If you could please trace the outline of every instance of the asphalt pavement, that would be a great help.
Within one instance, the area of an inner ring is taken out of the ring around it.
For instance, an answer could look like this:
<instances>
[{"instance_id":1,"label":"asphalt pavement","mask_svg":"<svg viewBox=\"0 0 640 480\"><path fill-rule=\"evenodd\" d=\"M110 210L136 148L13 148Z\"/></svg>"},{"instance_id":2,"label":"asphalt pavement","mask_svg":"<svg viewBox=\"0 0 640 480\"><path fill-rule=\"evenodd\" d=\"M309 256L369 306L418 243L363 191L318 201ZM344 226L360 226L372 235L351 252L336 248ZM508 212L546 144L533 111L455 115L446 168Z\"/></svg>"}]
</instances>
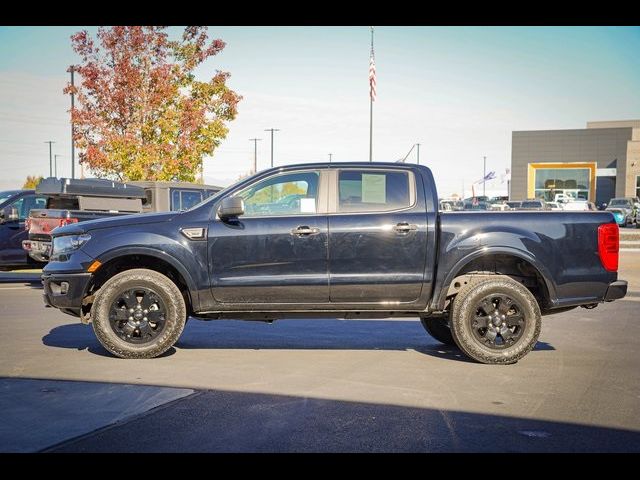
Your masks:
<instances>
[{"instance_id":1,"label":"asphalt pavement","mask_svg":"<svg viewBox=\"0 0 640 480\"><path fill-rule=\"evenodd\" d=\"M417 319L383 320L280 320L272 324L235 321L190 321L177 345L160 358L151 360L120 360L109 355L97 341L91 328L56 310L43 308L39 285L22 280L5 284L0 280L0 451L118 452L122 451L291 452L304 451L391 452L509 452L640 451L640 253L622 252L620 277L631 281L627 298L591 310L579 309L543 318L542 336L535 350L514 366L488 366L471 362L455 348L443 346L426 335Z\"/></svg>"}]
</instances>

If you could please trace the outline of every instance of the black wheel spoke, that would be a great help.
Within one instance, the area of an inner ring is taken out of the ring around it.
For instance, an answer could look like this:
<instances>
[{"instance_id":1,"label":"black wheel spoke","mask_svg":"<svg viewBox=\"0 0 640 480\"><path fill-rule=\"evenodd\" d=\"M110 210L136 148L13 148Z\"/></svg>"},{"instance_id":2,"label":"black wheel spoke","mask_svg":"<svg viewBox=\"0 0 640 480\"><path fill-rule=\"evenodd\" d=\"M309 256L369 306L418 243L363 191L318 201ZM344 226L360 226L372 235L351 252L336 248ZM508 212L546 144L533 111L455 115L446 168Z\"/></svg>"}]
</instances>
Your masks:
<instances>
[{"instance_id":1,"label":"black wheel spoke","mask_svg":"<svg viewBox=\"0 0 640 480\"><path fill-rule=\"evenodd\" d=\"M488 316L485 316L475 315L473 320L473 324L474 328L487 328L488 324Z\"/></svg>"},{"instance_id":2,"label":"black wheel spoke","mask_svg":"<svg viewBox=\"0 0 640 480\"><path fill-rule=\"evenodd\" d=\"M495 309L495 307L492 302L490 298L484 298L480 303L479 308L487 315L491 314Z\"/></svg>"},{"instance_id":3,"label":"black wheel spoke","mask_svg":"<svg viewBox=\"0 0 640 480\"><path fill-rule=\"evenodd\" d=\"M127 320L129 316L128 310L125 308L114 308L116 309L112 309L112 314L116 321L117 320Z\"/></svg>"},{"instance_id":4,"label":"black wheel spoke","mask_svg":"<svg viewBox=\"0 0 640 480\"><path fill-rule=\"evenodd\" d=\"M137 305L137 300L135 296L133 291L126 291L121 294L120 299L121 301L128 309L133 308Z\"/></svg>"},{"instance_id":5,"label":"black wheel spoke","mask_svg":"<svg viewBox=\"0 0 640 480\"><path fill-rule=\"evenodd\" d=\"M524 317L522 313L518 312L516 313L511 315L507 315L506 318L506 322L509 327L519 326L524 324Z\"/></svg>"},{"instance_id":6,"label":"black wheel spoke","mask_svg":"<svg viewBox=\"0 0 640 480\"><path fill-rule=\"evenodd\" d=\"M147 317L149 322L154 323L159 323L164 321L165 319L165 313L159 310L151 310L146 314L146 318Z\"/></svg>"},{"instance_id":7,"label":"black wheel spoke","mask_svg":"<svg viewBox=\"0 0 640 480\"><path fill-rule=\"evenodd\" d=\"M511 298L503 296L502 295L499 299L498 307L497 308L498 312L502 315L506 315L507 313L511 308L514 302Z\"/></svg>"}]
</instances>

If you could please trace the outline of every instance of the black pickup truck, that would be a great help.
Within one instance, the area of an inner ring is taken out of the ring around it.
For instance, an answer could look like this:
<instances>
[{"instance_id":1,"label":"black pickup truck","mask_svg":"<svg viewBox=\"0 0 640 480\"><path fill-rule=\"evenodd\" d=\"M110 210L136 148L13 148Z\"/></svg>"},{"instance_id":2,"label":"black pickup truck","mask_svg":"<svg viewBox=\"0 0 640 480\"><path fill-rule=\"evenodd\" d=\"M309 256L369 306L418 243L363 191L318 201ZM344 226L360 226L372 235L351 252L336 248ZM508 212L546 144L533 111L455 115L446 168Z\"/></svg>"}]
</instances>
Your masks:
<instances>
[{"instance_id":1,"label":"black pickup truck","mask_svg":"<svg viewBox=\"0 0 640 480\"><path fill-rule=\"evenodd\" d=\"M542 316L581 306L588 308L625 296L628 283L617 278L619 233L611 212L438 212L438 198L432 173L427 167L394 163L323 163L286 166L263 171L224 190L184 212L137 215L67 225L54 231L51 261L43 270L44 302L91 324L102 345L117 357L144 358L160 356L178 340L188 317L203 319L230 318L267 321L283 318L318 317L364 318L381 317L419 317L426 330L439 341L455 345L478 362L498 364L515 363L534 347L540 334Z\"/></svg>"}]
</instances>

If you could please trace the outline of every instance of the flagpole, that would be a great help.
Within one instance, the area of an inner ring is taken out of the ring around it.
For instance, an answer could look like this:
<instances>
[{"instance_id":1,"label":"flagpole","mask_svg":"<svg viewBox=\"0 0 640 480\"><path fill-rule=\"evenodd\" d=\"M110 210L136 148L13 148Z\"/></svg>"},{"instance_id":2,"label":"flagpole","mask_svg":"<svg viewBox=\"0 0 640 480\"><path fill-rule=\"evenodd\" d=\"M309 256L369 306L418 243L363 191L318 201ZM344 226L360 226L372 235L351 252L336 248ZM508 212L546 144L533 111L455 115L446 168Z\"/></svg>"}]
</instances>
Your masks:
<instances>
[{"instance_id":1,"label":"flagpole","mask_svg":"<svg viewBox=\"0 0 640 480\"><path fill-rule=\"evenodd\" d=\"M373 134L373 94L372 75L371 67L374 60L374 39L373 37L374 33L373 26L371 26L371 39L370 62L370 70L369 74L370 92L370 142L369 161L372 162L372 156L373 140L372 142ZM373 82L375 82L375 72L374 77Z\"/></svg>"}]
</instances>

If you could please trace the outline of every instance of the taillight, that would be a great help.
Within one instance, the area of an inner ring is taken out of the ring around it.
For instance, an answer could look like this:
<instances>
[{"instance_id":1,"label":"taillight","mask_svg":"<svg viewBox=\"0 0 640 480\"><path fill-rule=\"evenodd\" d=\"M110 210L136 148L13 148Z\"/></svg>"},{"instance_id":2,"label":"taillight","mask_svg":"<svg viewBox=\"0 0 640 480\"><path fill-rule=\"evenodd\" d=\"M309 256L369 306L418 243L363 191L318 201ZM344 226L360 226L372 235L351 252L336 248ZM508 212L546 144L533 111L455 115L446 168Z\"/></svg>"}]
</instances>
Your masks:
<instances>
[{"instance_id":1,"label":"taillight","mask_svg":"<svg viewBox=\"0 0 640 480\"><path fill-rule=\"evenodd\" d=\"M619 226L615 223L610 223L606 224L601 224L598 228L598 251L601 262L604 268L609 271L616 272L618 269L619 245Z\"/></svg>"},{"instance_id":2,"label":"taillight","mask_svg":"<svg viewBox=\"0 0 640 480\"><path fill-rule=\"evenodd\" d=\"M59 220L59 226L61 227L70 224L79 222L77 218L64 218Z\"/></svg>"}]
</instances>

